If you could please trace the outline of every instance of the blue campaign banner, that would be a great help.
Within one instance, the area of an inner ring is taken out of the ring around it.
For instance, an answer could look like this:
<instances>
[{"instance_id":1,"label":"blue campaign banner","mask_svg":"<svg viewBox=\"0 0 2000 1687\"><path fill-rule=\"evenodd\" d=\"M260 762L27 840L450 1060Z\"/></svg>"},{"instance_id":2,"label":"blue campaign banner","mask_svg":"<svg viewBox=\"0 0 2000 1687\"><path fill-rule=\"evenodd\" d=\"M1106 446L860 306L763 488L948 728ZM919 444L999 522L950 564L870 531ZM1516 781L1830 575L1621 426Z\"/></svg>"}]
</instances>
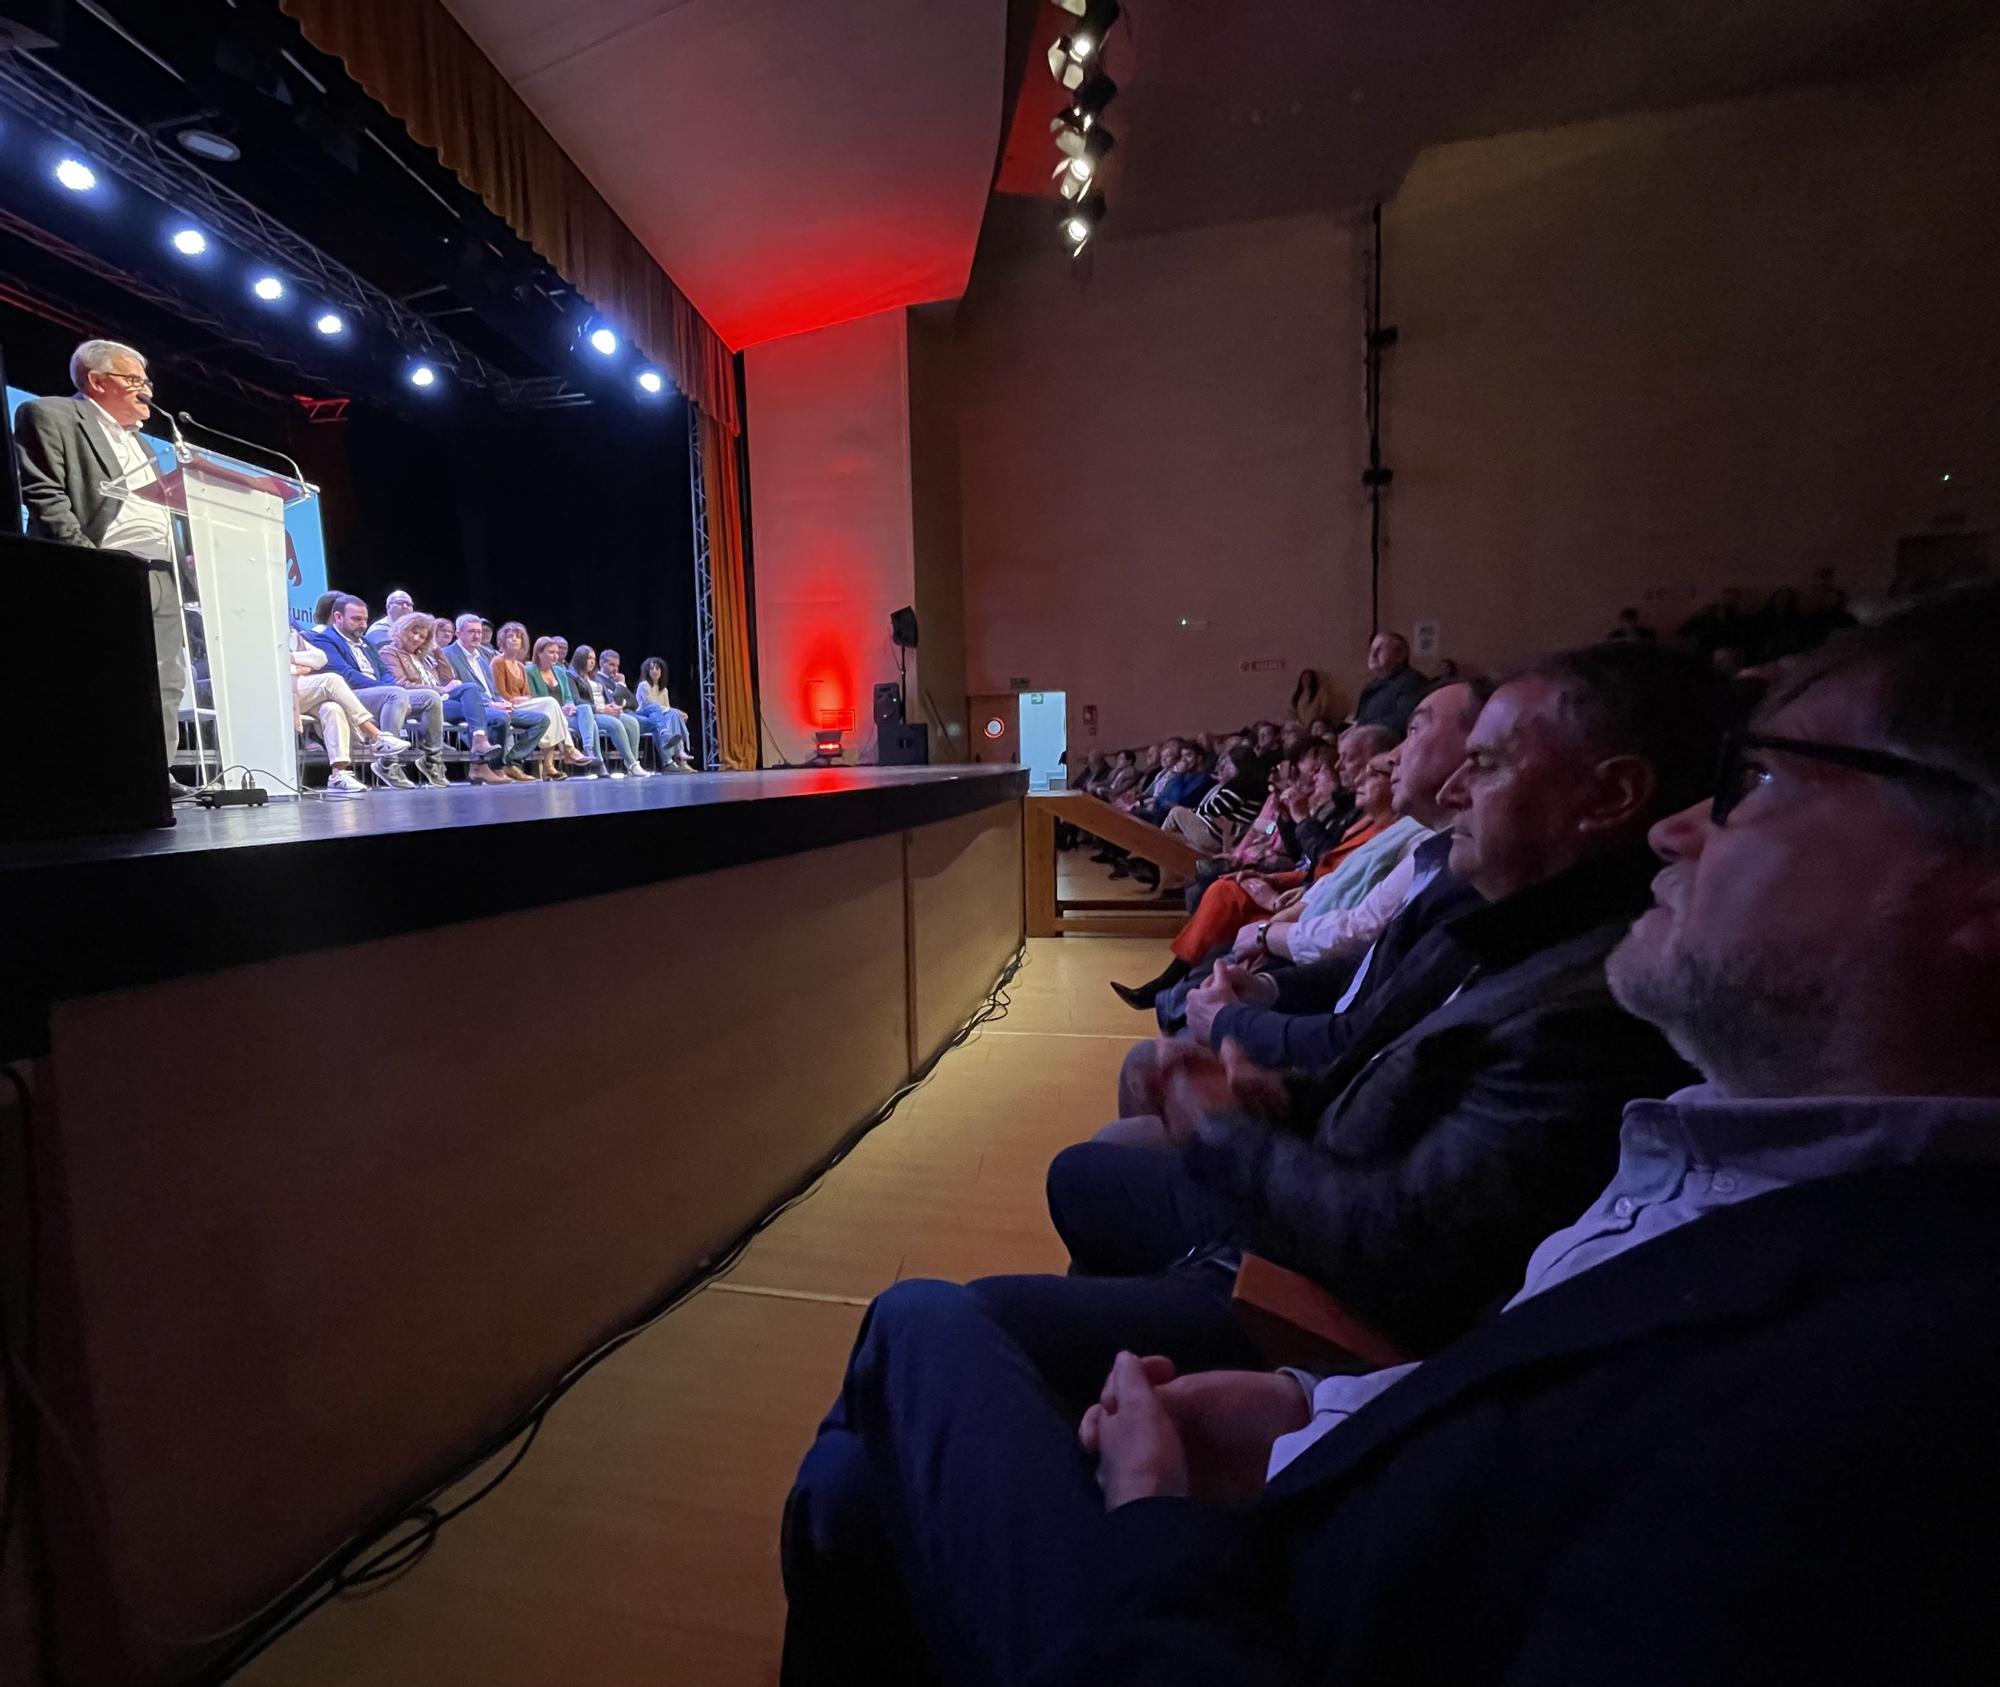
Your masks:
<instances>
[{"instance_id":1,"label":"blue campaign banner","mask_svg":"<svg viewBox=\"0 0 2000 1687\"><path fill-rule=\"evenodd\" d=\"M286 507L288 611L293 628L304 629L310 626L312 608L327 588L327 561L317 488L307 485L308 497ZM165 473L175 465L171 442L143 433L140 437ZM36 395L10 385L5 388L9 428L20 405ZM268 465L253 464L216 452L221 460L250 472L270 472Z\"/></svg>"}]
</instances>

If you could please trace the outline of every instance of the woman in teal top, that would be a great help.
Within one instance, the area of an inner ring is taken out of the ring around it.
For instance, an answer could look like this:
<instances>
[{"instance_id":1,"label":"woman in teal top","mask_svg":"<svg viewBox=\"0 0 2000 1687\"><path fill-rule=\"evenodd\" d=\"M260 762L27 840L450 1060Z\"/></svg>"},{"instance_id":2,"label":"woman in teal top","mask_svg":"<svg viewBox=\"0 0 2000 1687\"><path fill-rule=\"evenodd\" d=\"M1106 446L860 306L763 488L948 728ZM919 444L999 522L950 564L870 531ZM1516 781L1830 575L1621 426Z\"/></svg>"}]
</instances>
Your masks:
<instances>
[{"instance_id":1,"label":"woman in teal top","mask_svg":"<svg viewBox=\"0 0 2000 1687\"><path fill-rule=\"evenodd\" d=\"M563 661L567 643L558 637L545 636L535 640L527 673L530 694L557 701L591 765L577 771L584 777L595 777L607 770L598 750L598 731L594 713L588 704L577 697L569 671Z\"/></svg>"}]
</instances>

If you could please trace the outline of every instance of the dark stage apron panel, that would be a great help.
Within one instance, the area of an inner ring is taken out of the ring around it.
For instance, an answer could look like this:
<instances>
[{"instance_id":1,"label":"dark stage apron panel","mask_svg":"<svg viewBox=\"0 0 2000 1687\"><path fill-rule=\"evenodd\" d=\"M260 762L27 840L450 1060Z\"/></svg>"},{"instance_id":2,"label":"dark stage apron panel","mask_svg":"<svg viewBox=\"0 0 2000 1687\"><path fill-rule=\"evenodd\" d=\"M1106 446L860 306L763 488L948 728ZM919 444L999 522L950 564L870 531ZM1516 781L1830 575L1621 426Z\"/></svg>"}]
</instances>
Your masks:
<instances>
[{"instance_id":1,"label":"dark stage apron panel","mask_svg":"<svg viewBox=\"0 0 2000 1687\"><path fill-rule=\"evenodd\" d=\"M277 800L262 809L179 809L175 828L110 838L13 845L0 849L0 925L9 975L0 986L0 1057L23 1053L21 1020L41 1018L48 1002L551 904L910 829L1020 799L1028 781L1022 768L963 767L906 769L830 768L372 793L362 798Z\"/></svg>"}]
</instances>

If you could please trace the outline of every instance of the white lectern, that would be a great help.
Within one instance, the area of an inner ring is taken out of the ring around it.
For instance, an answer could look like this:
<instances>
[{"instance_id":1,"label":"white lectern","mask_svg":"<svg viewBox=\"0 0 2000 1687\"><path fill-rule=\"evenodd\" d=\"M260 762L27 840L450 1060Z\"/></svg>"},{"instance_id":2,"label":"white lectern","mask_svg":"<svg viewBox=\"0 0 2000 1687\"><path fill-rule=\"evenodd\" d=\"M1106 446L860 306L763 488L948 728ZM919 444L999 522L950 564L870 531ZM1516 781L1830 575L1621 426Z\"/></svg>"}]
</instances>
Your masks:
<instances>
[{"instance_id":1,"label":"white lectern","mask_svg":"<svg viewBox=\"0 0 2000 1687\"><path fill-rule=\"evenodd\" d=\"M156 502L184 516L213 703L221 774L245 769L298 788L295 692L290 657L285 508L310 494L295 479L235 463L195 447L177 448L178 466L161 477L150 468L105 484L106 492ZM197 711L197 752L204 784L211 779ZM191 662L189 697L196 696Z\"/></svg>"}]
</instances>

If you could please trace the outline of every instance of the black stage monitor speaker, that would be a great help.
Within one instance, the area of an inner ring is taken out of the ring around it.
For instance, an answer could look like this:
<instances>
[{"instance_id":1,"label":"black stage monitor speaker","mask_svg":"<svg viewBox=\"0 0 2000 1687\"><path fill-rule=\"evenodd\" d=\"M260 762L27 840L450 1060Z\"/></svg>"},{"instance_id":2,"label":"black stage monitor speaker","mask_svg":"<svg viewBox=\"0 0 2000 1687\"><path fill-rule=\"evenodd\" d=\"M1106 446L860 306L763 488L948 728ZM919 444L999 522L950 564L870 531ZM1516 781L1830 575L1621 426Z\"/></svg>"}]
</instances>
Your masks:
<instances>
[{"instance_id":1,"label":"black stage monitor speaker","mask_svg":"<svg viewBox=\"0 0 2000 1687\"><path fill-rule=\"evenodd\" d=\"M0 573L9 583L9 615L19 627L74 629L87 638L93 672L115 678L92 689L88 713L91 726L89 763L42 777L17 776L0 782L0 840L44 839L139 831L174 825L164 753L148 566L142 559L119 552L0 535Z\"/></svg>"},{"instance_id":2,"label":"black stage monitor speaker","mask_svg":"<svg viewBox=\"0 0 2000 1687\"><path fill-rule=\"evenodd\" d=\"M892 613L890 623L892 642L899 647L916 648L919 642L918 623L914 609L906 606Z\"/></svg>"},{"instance_id":3,"label":"black stage monitor speaker","mask_svg":"<svg viewBox=\"0 0 2000 1687\"><path fill-rule=\"evenodd\" d=\"M878 726L900 723L904 717L904 707L901 687L898 683L888 682L874 686L873 719Z\"/></svg>"},{"instance_id":4,"label":"black stage monitor speaker","mask_svg":"<svg viewBox=\"0 0 2000 1687\"><path fill-rule=\"evenodd\" d=\"M879 735L878 765L928 765L928 728L924 723L883 726Z\"/></svg>"}]
</instances>

